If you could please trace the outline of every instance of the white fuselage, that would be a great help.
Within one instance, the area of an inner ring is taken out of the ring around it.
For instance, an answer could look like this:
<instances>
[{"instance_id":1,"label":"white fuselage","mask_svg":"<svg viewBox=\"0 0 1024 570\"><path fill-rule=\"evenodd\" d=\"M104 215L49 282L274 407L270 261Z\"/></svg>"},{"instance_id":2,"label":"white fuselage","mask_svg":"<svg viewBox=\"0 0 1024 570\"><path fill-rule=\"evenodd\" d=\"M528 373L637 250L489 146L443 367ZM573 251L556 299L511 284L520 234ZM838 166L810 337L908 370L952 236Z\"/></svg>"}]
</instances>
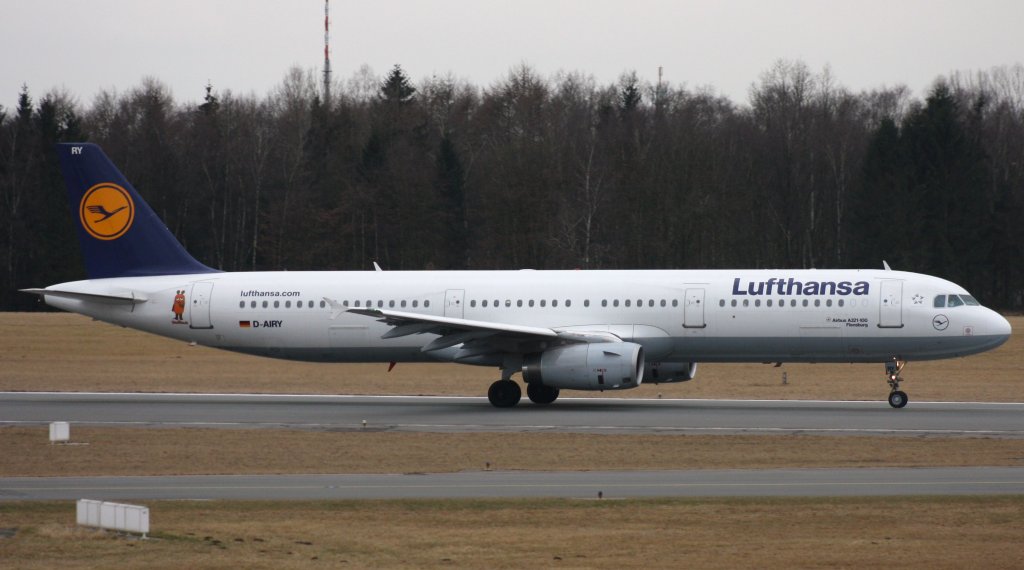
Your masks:
<instances>
[{"instance_id":1,"label":"white fuselage","mask_svg":"<svg viewBox=\"0 0 1024 570\"><path fill-rule=\"evenodd\" d=\"M65 283L51 288L93 294L134 295L147 300L132 304L46 296L47 304L108 322L212 347L289 359L337 362L391 362L452 360L459 347L425 352L420 350L439 335L429 333L381 339L392 327L369 316L345 312L343 308L373 308L493 323L608 334L643 345L648 362L873 362L948 358L981 352L1005 342L1011 327L999 314L979 305L936 306L937 296L967 296L967 291L949 281L920 274L882 270L680 270L399 272L260 272L113 278ZM175 314L176 296L181 318Z\"/></svg>"}]
</instances>

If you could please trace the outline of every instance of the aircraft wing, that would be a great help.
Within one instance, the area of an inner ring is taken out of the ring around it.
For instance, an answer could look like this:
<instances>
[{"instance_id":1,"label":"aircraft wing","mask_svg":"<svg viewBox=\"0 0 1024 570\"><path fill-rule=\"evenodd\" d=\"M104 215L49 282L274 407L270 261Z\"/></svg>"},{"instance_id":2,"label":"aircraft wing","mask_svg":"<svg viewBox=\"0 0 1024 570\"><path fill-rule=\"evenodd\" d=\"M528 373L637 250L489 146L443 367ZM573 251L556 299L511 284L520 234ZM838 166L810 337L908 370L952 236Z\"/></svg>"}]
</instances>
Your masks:
<instances>
[{"instance_id":1,"label":"aircraft wing","mask_svg":"<svg viewBox=\"0 0 1024 570\"><path fill-rule=\"evenodd\" d=\"M372 317L393 327L381 337L385 339L425 333L440 335L421 349L424 353L463 344L464 357L497 352L529 352L560 344L596 342L621 342L620 338L608 332L564 331L554 328L539 327L483 321L370 308L346 308L346 312Z\"/></svg>"}]
</instances>

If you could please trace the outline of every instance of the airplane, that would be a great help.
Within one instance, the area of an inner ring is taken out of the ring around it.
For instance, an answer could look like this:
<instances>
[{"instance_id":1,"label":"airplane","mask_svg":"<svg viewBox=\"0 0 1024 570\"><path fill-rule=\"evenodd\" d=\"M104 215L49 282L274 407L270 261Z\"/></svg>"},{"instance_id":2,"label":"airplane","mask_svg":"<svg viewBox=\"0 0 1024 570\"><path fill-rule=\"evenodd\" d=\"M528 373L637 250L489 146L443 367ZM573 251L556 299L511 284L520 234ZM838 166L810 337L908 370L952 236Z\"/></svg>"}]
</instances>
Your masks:
<instances>
[{"instance_id":1,"label":"airplane","mask_svg":"<svg viewBox=\"0 0 1024 570\"><path fill-rule=\"evenodd\" d=\"M687 382L695 377L698 363L735 362L882 363L889 388L888 402L894 409L906 406L909 396L899 388L905 362L960 357L994 349L1010 338L1011 326L1004 317L985 307L960 286L935 276L884 269L814 270L612 270L394 271L353 271L221 272L196 261L183 247L98 146L87 143L61 143L57 147L89 279L23 291L41 296L48 305L111 323L206 346L281 359L330 362L451 362L499 368L501 377L488 388L488 401L497 408L514 407L523 393L513 375L520 374L533 404L554 403L562 390L623 390L649 383Z\"/></svg>"}]
</instances>

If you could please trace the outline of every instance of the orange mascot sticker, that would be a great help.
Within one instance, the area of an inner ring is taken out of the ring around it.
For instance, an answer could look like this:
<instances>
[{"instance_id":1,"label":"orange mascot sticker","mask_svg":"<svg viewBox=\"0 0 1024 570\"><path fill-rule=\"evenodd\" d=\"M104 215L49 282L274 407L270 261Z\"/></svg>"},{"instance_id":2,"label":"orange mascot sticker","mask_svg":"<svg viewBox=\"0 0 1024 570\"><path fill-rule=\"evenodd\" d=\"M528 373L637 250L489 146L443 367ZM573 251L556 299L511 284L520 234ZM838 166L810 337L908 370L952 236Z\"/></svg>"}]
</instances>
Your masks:
<instances>
[{"instance_id":1,"label":"orange mascot sticker","mask_svg":"<svg viewBox=\"0 0 1024 570\"><path fill-rule=\"evenodd\" d=\"M134 204L128 192L122 187L112 183L101 183L93 186L85 193L80 203L79 215L83 227L92 237L102 240L113 240L122 236L131 226L135 215Z\"/></svg>"}]
</instances>

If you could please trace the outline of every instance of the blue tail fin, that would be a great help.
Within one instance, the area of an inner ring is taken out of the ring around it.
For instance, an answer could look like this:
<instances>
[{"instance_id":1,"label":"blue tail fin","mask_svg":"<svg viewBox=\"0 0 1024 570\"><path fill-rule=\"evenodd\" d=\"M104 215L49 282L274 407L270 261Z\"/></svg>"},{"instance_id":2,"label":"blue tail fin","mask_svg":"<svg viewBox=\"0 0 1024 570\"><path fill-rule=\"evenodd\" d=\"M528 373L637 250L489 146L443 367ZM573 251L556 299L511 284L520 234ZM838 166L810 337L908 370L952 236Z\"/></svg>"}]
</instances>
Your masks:
<instances>
[{"instance_id":1,"label":"blue tail fin","mask_svg":"<svg viewBox=\"0 0 1024 570\"><path fill-rule=\"evenodd\" d=\"M72 213L77 227L87 272L90 279L117 277L209 273L217 271L198 262L187 252L153 211L97 145L85 143L63 143L57 145L62 170L68 191Z\"/></svg>"}]
</instances>

